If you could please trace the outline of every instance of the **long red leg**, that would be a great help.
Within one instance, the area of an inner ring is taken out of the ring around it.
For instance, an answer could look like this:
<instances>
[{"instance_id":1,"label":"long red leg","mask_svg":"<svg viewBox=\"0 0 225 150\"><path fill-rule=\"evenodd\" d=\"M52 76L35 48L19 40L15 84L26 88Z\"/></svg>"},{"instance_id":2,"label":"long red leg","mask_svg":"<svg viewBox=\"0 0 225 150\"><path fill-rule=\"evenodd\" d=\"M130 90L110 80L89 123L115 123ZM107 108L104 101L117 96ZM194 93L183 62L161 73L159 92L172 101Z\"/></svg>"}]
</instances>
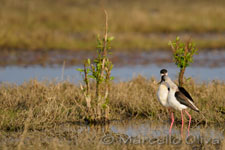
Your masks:
<instances>
[{"instance_id":1,"label":"long red leg","mask_svg":"<svg viewBox=\"0 0 225 150\"><path fill-rule=\"evenodd\" d=\"M183 127L184 123L183 116L183 110L181 110L181 117L182 121L181 132L181 137L183 134Z\"/></svg>"},{"instance_id":2,"label":"long red leg","mask_svg":"<svg viewBox=\"0 0 225 150\"><path fill-rule=\"evenodd\" d=\"M185 109L186 114L189 116L189 120L188 131L188 137L189 135L189 131L191 123L191 116Z\"/></svg>"},{"instance_id":3,"label":"long red leg","mask_svg":"<svg viewBox=\"0 0 225 150\"><path fill-rule=\"evenodd\" d=\"M172 113L169 108L169 112L171 113L171 119L172 121L170 126L169 133L171 135L172 128L174 121L173 111Z\"/></svg>"}]
</instances>

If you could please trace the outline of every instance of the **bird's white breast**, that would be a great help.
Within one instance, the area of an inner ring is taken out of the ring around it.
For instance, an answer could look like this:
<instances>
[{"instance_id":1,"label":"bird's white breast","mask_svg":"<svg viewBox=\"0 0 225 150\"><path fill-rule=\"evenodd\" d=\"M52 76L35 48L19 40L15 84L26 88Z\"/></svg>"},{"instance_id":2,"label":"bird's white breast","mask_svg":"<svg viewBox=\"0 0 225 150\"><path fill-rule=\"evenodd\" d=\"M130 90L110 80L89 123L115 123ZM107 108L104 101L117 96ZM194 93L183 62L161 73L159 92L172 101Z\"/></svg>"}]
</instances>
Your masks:
<instances>
[{"instance_id":1,"label":"bird's white breast","mask_svg":"<svg viewBox=\"0 0 225 150\"><path fill-rule=\"evenodd\" d=\"M168 87L166 85L162 84L160 84L159 87L157 94L158 99L161 104L166 107L168 107L168 101L167 103L168 93Z\"/></svg>"}]
</instances>

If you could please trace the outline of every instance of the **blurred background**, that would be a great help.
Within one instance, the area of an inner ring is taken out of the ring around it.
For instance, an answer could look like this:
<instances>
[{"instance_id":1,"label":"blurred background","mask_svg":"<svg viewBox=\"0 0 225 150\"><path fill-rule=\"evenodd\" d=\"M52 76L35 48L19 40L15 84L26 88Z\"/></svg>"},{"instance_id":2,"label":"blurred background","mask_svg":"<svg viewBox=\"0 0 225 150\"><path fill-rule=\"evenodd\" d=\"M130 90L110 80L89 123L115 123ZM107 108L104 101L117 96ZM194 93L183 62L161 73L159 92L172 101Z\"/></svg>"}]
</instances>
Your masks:
<instances>
[{"instance_id":1,"label":"blurred background","mask_svg":"<svg viewBox=\"0 0 225 150\"><path fill-rule=\"evenodd\" d=\"M148 78L153 77L158 78L160 68L167 68L172 77L175 79L179 71L173 63L172 54L167 42L175 40L178 35L183 42L189 39L196 43L200 53L195 57L193 65L187 69L185 76L193 78L200 82L205 82L218 79L225 80L225 12L224 8L225 4L224 0L135 0L0 0L0 62L0 81L20 84L28 80L35 78L39 80L50 80L54 79L58 81L67 80L77 83L81 80L80 74L74 69L79 68L85 58L91 58L95 56L97 42L96 38L98 34L104 34L104 28L105 18L103 9L107 9L109 16L109 35L116 37L112 44L112 54L111 58L115 66L112 74L116 77L116 81L124 81L140 74Z\"/></svg>"}]
</instances>

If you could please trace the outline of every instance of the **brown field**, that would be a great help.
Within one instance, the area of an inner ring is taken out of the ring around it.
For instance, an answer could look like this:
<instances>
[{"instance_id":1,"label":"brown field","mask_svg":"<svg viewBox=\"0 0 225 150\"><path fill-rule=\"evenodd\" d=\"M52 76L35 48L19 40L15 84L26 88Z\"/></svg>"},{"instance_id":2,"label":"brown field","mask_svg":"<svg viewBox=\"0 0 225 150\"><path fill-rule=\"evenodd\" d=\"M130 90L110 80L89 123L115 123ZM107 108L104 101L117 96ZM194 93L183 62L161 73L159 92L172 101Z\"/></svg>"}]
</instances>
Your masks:
<instances>
[{"instance_id":1,"label":"brown field","mask_svg":"<svg viewBox=\"0 0 225 150\"><path fill-rule=\"evenodd\" d=\"M93 50L96 44L96 38L97 34L102 34L104 23L104 18L103 7L109 12L109 30L110 34L116 37L113 46L116 50L128 50L132 49L139 50L149 50L162 48L169 49L167 44L169 40L174 40L176 36L180 36L185 39L191 38L197 43L199 48L225 48L225 37L224 39L225 28L224 24L225 20L224 5L224 0L217 0L213 1L207 0L166 0L153 0L149 1L145 0L107 0L103 1L95 0L66 0L62 1L44 0L2 0L0 8L0 49L13 50L53 50Z\"/></svg>"},{"instance_id":2,"label":"brown field","mask_svg":"<svg viewBox=\"0 0 225 150\"><path fill-rule=\"evenodd\" d=\"M0 91L0 101L1 121L0 128L1 130L14 131L19 130L24 128L24 123L30 111L32 117L31 118L32 123L29 128L41 130L51 128L58 124L66 122L84 122L84 118L86 115L86 103L79 86L66 82L61 83L47 82L40 82L33 80L35 81L26 82L22 85L6 84L1 84ZM164 120L168 118L166 111L159 103L156 98L157 82L155 79L145 79L142 75L128 82L112 83L110 95L110 118L111 120L131 117L146 118L154 120ZM195 124L223 126L225 122L224 112L225 114L225 104L224 97L225 83L218 81L214 81L207 83L196 84L194 81L190 80L185 84L186 89L190 92L200 110L200 114L190 111L193 118L192 122ZM179 118L180 113L178 112L175 117ZM94 92L93 87L90 92ZM180 119L175 121L180 121Z\"/></svg>"}]
</instances>

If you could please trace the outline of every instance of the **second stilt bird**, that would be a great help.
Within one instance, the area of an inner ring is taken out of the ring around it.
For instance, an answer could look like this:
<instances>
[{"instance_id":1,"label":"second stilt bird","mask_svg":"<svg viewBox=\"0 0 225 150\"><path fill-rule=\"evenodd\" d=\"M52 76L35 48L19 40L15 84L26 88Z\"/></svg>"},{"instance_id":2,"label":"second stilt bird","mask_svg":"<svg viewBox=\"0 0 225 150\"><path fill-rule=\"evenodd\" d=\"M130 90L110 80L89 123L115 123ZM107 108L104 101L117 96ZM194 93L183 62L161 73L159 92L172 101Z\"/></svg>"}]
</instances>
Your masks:
<instances>
[{"instance_id":1,"label":"second stilt bird","mask_svg":"<svg viewBox=\"0 0 225 150\"><path fill-rule=\"evenodd\" d=\"M167 101L170 108L181 111L182 126L181 127L181 134L182 136L183 126L183 110L189 117L188 134L189 136L189 131L191 123L191 116L186 110L187 108L191 108L193 110L197 112L199 112L199 109L195 106L194 101L188 92L182 87L178 87L168 76L169 75L163 75L161 78L161 82L159 83L166 83L166 84L169 89ZM170 134L173 124L174 120L173 113L170 115L172 116L172 120L170 130Z\"/></svg>"}]
</instances>

